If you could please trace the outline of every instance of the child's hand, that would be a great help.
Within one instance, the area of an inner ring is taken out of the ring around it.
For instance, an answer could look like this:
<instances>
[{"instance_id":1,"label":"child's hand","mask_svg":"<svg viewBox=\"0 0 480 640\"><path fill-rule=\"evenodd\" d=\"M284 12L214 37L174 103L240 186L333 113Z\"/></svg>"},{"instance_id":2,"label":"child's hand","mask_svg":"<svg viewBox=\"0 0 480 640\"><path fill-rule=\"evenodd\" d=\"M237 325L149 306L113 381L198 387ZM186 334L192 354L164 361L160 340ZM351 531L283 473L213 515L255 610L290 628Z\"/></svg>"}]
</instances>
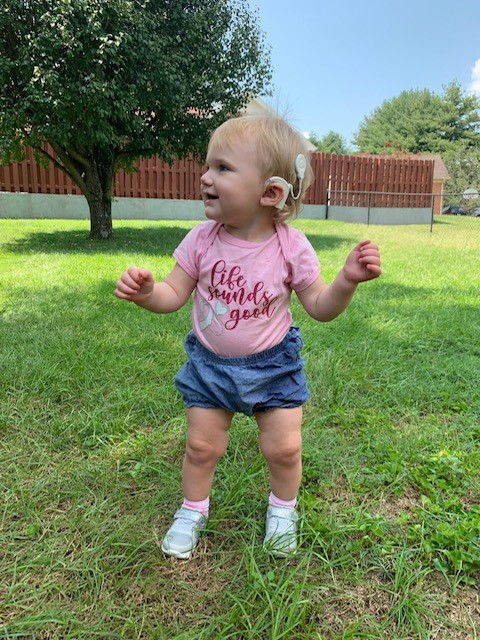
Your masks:
<instances>
[{"instance_id":1,"label":"child's hand","mask_svg":"<svg viewBox=\"0 0 480 640\"><path fill-rule=\"evenodd\" d=\"M119 280L117 281L114 293L117 298L123 299L137 303L146 300L152 295L154 287L154 279L152 273L145 269L140 269L132 265L128 270L124 272Z\"/></svg>"},{"instance_id":2,"label":"child's hand","mask_svg":"<svg viewBox=\"0 0 480 640\"><path fill-rule=\"evenodd\" d=\"M378 246L367 240L361 242L351 251L346 260L343 271L345 278L351 283L356 284L377 278L381 275L381 261Z\"/></svg>"}]
</instances>

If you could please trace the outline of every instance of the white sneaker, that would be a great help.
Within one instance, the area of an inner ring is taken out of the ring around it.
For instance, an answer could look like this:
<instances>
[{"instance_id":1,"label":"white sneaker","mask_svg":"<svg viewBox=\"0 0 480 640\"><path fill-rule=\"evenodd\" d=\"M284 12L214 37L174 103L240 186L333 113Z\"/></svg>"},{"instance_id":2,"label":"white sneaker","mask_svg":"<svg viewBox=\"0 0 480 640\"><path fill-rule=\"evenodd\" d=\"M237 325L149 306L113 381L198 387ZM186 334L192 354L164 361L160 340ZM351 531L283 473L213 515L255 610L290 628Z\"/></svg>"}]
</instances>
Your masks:
<instances>
[{"instance_id":1,"label":"white sneaker","mask_svg":"<svg viewBox=\"0 0 480 640\"><path fill-rule=\"evenodd\" d=\"M277 557L286 557L295 553L297 546L297 525L298 515L294 509L290 508L269 506L267 510L266 523L266 533L263 544L264 550Z\"/></svg>"},{"instance_id":2,"label":"white sneaker","mask_svg":"<svg viewBox=\"0 0 480 640\"><path fill-rule=\"evenodd\" d=\"M190 509L182 505L178 511L174 514L174 522L166 534L161 546L163 552L180 559L188 559L197 545L201 532L206 526L209 519L198 510Z\"/></svg>"}]
</instances>

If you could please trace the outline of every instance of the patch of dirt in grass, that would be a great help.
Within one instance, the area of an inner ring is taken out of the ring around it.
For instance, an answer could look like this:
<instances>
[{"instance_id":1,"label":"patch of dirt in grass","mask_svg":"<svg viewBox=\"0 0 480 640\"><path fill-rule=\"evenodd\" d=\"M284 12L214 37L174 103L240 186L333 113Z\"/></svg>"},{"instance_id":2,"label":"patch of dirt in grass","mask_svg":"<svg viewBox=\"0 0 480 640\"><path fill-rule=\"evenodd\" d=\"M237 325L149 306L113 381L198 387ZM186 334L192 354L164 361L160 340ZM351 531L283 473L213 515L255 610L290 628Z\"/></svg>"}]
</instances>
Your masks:
<instances>
[{"instance_id":1,"label":"patch of dirt in grass","mask_svg":"<svg viewBox=\"0 0 480 640\"><path fill-rule=\"evenodd\" d=\"M388 614L390 603L388 593L383 589L379 580L373 577L354 585L340 585L324 587L318 593L318 598L313 598L318 614L319 627L325 639L336 638L351 626L357 625L359 631L371 628L385 619Z\"/></svg>"},{"instance_id":2,"label":"patch of dirt in grass","mask_svg":"<svg viewBox=\"0 0 480 640\"><path fill-rule=\"evenodd\" d=\"M377 511L389 520L394 520L404 513L411 513L417 507L421 506L421 494L415 487L406 487L401 494L392 494L384 497Z\"/></svg>"},{"instance_id":3,"label":"patch of dirt in grass","mask_svg":"<svg viewBox=\"0 0 480 640\"><path fill-rule=\"evenodd\" d=\"M431 640L477 640L480 627L480 595L477 589L473 587L464 587L453 593L446 591L447 587L438 579L432 576L431 583L431 593L437 598L441 614L437 620L438 626L432 629Z\"/></svg>"},{"instance_id":4,"label":"patch of dirt in grass","mask_svg":"<svg viewBox=\"0 0 480 640\"><path fill-rule=\"evenodd\" d=\"M318 630L326 640L339 637L347 630L356 633L371 633L373 637L386 637L387 628L390 637L396 637L396 633L409 633L405 627L396 629L396 620L392 610L398 597L380 577L371 574L358 584L345 584L325 585L312 595L312 603L318 623ZM480 627L480 595L474 587L465 587L457 590L455 594L451 593L446 585L434 575L424 582L424 591L427 620L420 610L416 613L423 619L431 640L478 640L477 632ZM415 640L417 636L403 636Z\"/></svg>"},{"instance_id":5,"label":"patch of dirt in grass","mask_svg":"<svg viewBox=\"0 0 480 640\"><path fill-rule=\"evenodd\" d=\"M342 508L345 504L356 504L362 499L354 493L348 483L347 479L343 476L339 476L335 481L335 482L329 485L322 486L321 490L313 487L309 487L310 493L317 496L319 500L323 501L329 505L332 511L336 512Z\"/></svg>"},{"instance_id":6,"label":"patch of dirt in grass","mask_svg":"<svg viewBox=\"0 0 480 640\"><path fill-rule=\"evenodd\" d=\"M200 540L195 552L189 560L182 560L167 557L156 569L156 579L150 598L154 600L158 611L161 611L162 623L169 627L178 625L184 627L186 619L190 619L193 625L200 624L212 616L218 615L219 605L225 592L230 586L231 575L217 565L208 550L208 543L207 536L203 536Z\"/></svg>"},{"instance_id":7,"label":"patch of dirt in grass","mask_svg":"<svg viewBox=\"0 0 480 640\"><path fill-rule=\"evenodd\" d=\"M480 494L472 491L462 496L460 496L460 500L464 509L468 511L473 507L477 507L480 503Z\"/></svg>"}]
</instances>

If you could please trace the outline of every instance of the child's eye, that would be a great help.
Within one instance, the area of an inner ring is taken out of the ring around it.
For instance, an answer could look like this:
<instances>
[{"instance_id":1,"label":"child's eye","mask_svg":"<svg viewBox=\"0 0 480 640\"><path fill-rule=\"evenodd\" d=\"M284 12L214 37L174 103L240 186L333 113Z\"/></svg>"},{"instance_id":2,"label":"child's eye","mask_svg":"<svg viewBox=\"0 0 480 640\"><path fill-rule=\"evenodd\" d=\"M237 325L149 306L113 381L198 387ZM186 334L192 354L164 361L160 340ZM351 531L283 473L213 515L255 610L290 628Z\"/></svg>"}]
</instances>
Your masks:
<instances>
[{"instance_id":1,"label":"child's eye","mask_svg":"<svg viewBox=\"0 0 480 640\"><path fill-rule=\"evenodd\" d=\"M228 166L224 164L219 164L218 169L220 172L224 172L229 170Z\"/></svg>"}]
</instances>

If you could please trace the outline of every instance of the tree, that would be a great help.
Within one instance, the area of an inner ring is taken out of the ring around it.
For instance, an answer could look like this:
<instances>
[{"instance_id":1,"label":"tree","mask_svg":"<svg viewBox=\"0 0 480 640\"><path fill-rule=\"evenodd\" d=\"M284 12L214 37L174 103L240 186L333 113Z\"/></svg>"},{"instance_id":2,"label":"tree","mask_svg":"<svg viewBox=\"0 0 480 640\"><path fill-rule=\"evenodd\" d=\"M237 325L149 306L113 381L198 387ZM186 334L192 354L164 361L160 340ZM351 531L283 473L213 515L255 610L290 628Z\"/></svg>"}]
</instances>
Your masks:
<instances>
[{"instance_id":1,"label":"tree","mask_svg":"<svg viewBox=\"0 0 480 640\"><path fill-rule=\"evenodd\" d=\"M318 151L333 154L348 154L350 151L344 138L338 133L332 130L320 139L314 133L310 134L309 139L316 147Z\"/></svg>"},{"instance_id":2,"label":"tree","mask_svg":"<svg viewBox=\"0 0 480 640\"><path fill-rule=\"evenodd\" d=\"M90 235L96 239L113 237L111 210L112 179L119 167L132 168L135 159L159 154L163 160L202 154L210 132L227 117L237 113L250 97L268 89L271 76L269 56L256 15L249 10L246 0L38 0L4 0L0 9L0 156L5 164L21 158L25 146L32 146L66 172L80 188L89 203L91 224ZM43 147L44 140L50 144L56 155L49 156Z\"/></svg>"},{"instance_id":3,"label":"tree","mask_svg":"<svg viewBox=\"0 0 480 640\"><path fill-rule=\"evenodd\" d=\"M459 204L459 199L466 189L473 188L480 192L480 148L469 147L464 143L458 145L443 156L450 177L446 185L446 190L447 194L446 201L447 204ZM472 207L479 205L475 199L474 200L463 203Z\"/></svg>"},{"instance_id":4,"label":"tree","mask_svg":"<svg viewBox=\"0 0 480 640\"><path fill-rule=\"evenodd\" d=\"M443 139L449 143L448 151L452 151L454 147L463 146L466 150L480 146L480 99L474 94L464 94L458 82L453 82L444 88L445 116L445 129L443 133Z\"/></svg>"},{"instance_id":5,"label":"tree","mask_svg":"<svg viewBox=\"0 0 480 640\"><path fill-rule=\"evenodd\" d=\"M386 101L369 116L364 118L355 136L354 141L360 151L373 153L390 152L400 149L408 153L443 153L454 150L456 144L465 144L467 148L480 144L480 103L476 96L465 96L456 81L444 88L444 95L438 95L426 89L405 91L398 96Z\"/></svg>"},{"instance_id":6,"label":"tree","mask_svg":"<svg viewBox=\"0 0 480 640\"><path fill-rule=\"evenodd\" d=\"M413 153L438 150L436 142L440 139L439 121L444 107L441 98L428 90L420 90L402 91L399 96L385 102L374 111L372 115L364 118L354 138L354 142L361 152L379 153L393 151L393 149L401 149Z\"/></svg>"}]
</instances>

